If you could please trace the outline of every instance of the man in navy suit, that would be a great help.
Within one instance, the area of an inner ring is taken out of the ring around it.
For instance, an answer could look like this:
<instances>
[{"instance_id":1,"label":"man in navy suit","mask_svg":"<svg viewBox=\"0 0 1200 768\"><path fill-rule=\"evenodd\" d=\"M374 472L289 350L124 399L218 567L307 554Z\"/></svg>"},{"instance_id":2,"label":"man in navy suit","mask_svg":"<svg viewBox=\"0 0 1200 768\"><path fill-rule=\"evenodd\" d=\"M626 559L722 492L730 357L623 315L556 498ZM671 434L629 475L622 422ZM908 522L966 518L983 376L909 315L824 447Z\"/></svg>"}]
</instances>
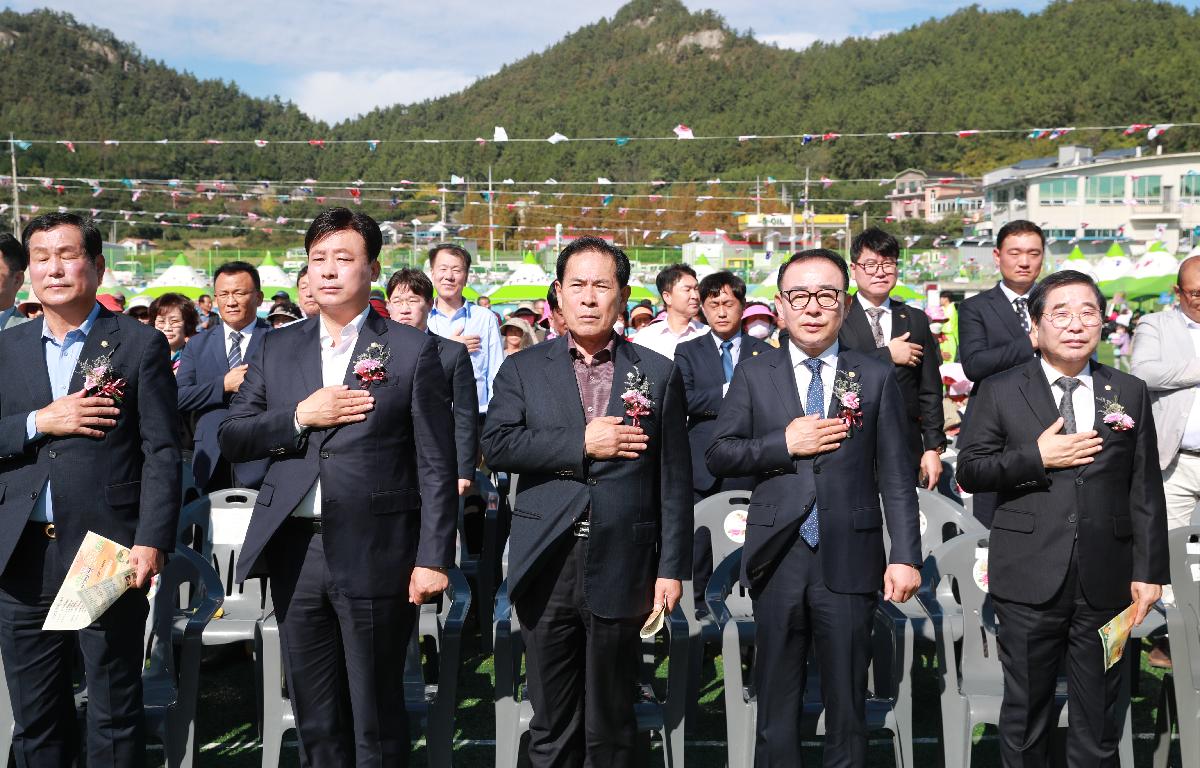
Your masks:
<instances>
[{"instance_id":1,"label":"man in navy suit","mask_svg":"<svg viewBox=\"0 0 1200 768\"><path fill-rule=\"evenodd\" d=\"M691 450L694 501L698 502L721 491L753 490L753 478L716 478L707 470L705 454L711 442L723 398L738 363L773 349L769 344L741 333L741 319L745 304L745 282L731 272L723 271L706 276L699 283L701 311L710 329L709 334L679 344L675 349L675 362L683 380L688 414L688 437ZM697 607L703 610L705 588L713 568L711 542L707 528L696 532L693 545L693 584Z\"/></svg>"},{"instance_id":2,"label":"man in navy suit","mask_svg":"<svg viewBox=\"0 0 1200 768\"><path fill-rule=\"evenodd\" d=\"M316 216L306 236L310 286L321 314L267 334L250 360L246 376L219 431L220 450L233 462L270 459L237 566L237 580L269 574L304 766L406 766L410 749L404 694L404 659L418 605L438 595L447 585L445 569L453 565L457 514L454 434L446 383L433 338L380 316L368 303L372 283L379 277L382 236L373 218L335 207Z\"/></svg>"},{"instance_id":3,"label":"man in navy suit","mask_svg":"<svg viewBox=\"0 0 1200 768\"><path fill-rule=\"evenodd\" d=\"M964 439L959 458L959 476L964 489L998 494L989 547L989 586L999 626L999 656L1004 671L1004 696L999 718L1000 748L1003 766L1048 766L1056 716L1053 704L1059 672L1065 669L1069 695L1067 765L1116 768L1124 712L1116 708L1124 663L1105 670L1105 653L1098 629L1133 603L1137 626L1158 599L1170 575L1165 500L1149 393L1143 380L1091 360L1100 339L1106 300L1090 277L1072 269L1048 275L1031 293L1028 307L1040 356L984 380L971 400L971 429Z\"/></svg>"},{"instance_id":4,"label":"man in navy suit","mask_svg":"<svg viewBox=\"0 0 1200 768\"><path fill-rule=\"evenodd\" d=\"M568 328L567 335L513 354L500 367L483 435L484 453L490 467L520 474L510 540L508 590L521 623L534 716L530 724L529 761L535 768L592 765L620 768L637 764L635 697L639 659L639 630L653 609L673 610L691 567L691 475L685 431L685 405L679 373L670 360L646 348L625 341L612 330L629 295L630 264L624 252L601 238L583 237L567 245L559 255L555 287Z\"/></svg>"},{"instance_id":5,"label":"man in navy suit","mask_svg":"<svg viewBox=\"0 0 1200 768\"><path fill-rule=\"evenodd\" d=\"M243 382L247 368L246 363L271 325L256 316L263 299L260 278L256 268L246 262L234 261L222 265L216 271L214 279L216 299L221 311L222 322L190 339L183 350L177 375L179 411L194 415L196 422L192 469L196 485L207 493L231 487L259 489L266 471L266 460L232 465L220 455L217 437L218 429L228 413L229 404Z\"/></svg>"},{"instance_id":6,"label":"man in navy suit","mask_svg":"<svg viewBox=\"0 0 1200 768\"><path fill-rule=\"evenodd\" d=\"M865 766L866 760L865 700L872 619L881 587L884 599L905 602L919 586L921 554L916 495L908 456L904 404L891 364L839 346L838 334L848 310L848 271L844 260L831 250L813 249L797 253L779 269L776 307L789 332L789 341L738 366L721 410L706 461L715 476L755 475L757 482L748 513L741 577L753 600L757 628L755 672L757 690L756 767L799 765L801 717L809 646L815 641L825 713L824 765ZM885 558L883 531L885 513L891 542L890 559Z\"/></svg>"},{"instance_id":7,"label":"man in navy suit","mask_svg":"<svg viewBox=\"0 0 1200 768\"><path fill-rule=\"evenodd\" d=\"M180 456L175 385L166 338L158 331L98 305L95 294L105 268L100 232L93 223L70 213L53 213L31 220L22 233L33 287L44 308L43 317L0 333L0 364L8 375L0 376L0 650L14 715L13 747L18 765L38 768L77 765L80 756L71 668L80 653L90 693L87 711L87 765L92 767L144 765L145 736L142 691L143 633L148 607L143 590L129 590L93 624L77 633L40 630L85 535L92 531L130 548L138 588L147 587L174 544L180 499ZM107 375L89 384L81 367L107 357ZM108 384L110 397L95 391Z\"/></svg>"},{"instance_id":8,"label":"man in navy suit","mask_svg":"<svg viewBox=\"0 0 1200 768\"><path fill-rule=\"evenodd\" d=\"M1029 297L1042 268L1045 242L1044 233L1036 224L1025 220L1014 220L1004 225L997 233L993 256L1002 278L995 287L967 299L959 305L959 354L966 376L974 385L972 394L986 378L1034 360L1036 349L1036 336L1028 311ZM983 492L974 494L972 512L984 525L990 527L996 503L995 493ZM969 437L971 406L969 401L960 432L960 442Z\"/></svg>"}]
</instances>

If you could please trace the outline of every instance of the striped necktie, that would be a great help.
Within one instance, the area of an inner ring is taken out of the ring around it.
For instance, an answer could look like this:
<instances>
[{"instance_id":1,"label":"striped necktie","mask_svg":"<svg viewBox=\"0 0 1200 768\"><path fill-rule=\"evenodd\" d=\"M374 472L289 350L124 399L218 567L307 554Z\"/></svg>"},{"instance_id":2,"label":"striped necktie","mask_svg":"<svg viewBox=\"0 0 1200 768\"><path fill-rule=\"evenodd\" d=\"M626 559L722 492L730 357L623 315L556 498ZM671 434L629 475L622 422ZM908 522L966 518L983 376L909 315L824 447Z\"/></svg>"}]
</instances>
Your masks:
<instances>
[{"instance_id":1,"label":"striped necktie","mask_svg":"<svg viewBox=\"0 0 1200 768\"><path fill-rule=\"evenodd\" d=\"M243 338L243 334L237 331L230 331L229 338L231 344L228 355L228 365L231 370L236 367L242 364L241 342Z\"/></svg>"}]
</instances>

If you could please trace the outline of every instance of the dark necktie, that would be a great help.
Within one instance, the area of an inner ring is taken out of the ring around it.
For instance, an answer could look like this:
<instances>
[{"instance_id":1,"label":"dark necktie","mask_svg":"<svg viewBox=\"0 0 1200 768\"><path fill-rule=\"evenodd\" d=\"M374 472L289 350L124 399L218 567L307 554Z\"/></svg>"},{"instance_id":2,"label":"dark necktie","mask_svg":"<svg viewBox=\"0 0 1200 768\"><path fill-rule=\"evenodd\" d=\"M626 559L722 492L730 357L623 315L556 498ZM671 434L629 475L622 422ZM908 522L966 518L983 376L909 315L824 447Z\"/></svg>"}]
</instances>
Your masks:
<instances>
[{"instance_id":1,"label":"dark necktie","mask_svg":"<svg viewBox=\"0 0 1200 768\"><path fill-rule=\"evenodd\" d=\"M242 364L242 356L240 344L243 338L243 334L236 331L231 331L229 337L231 344L227 359L230 370Z\"/></svg>"},{"instance_id":2,"label":"dark necktie","mask_svg":"<svg viewBox=\"0 0 1200 768\"><path fill-rule=\"evenodd\" d=\"M866 312L870 318L870 322L875 344L877 348L884 347L887 343L884 337L880 319L885 310L881 307L866 308Z\"/></svg>"},{"instance_id":3,"label":"dark necktie","mask_svg":"<svg viewBox=\"0 0 1200 768\"><path fill-rule=\"evenodd\" d=\"M806 399L805 414L823 417L825 409L824 392L821 377L822 360L809 358L804 362L811 376ZM800 535L811 548L816 549L819 543L818 509L815 499L811 511L802 522L800 529Z\"/></svg>"},{"instance_id":4,"label":"dark necktie","mask_svg":"<svg viewBox=\"0 0 1200 768\"><path fill-rule=\"evenodd\" d=\"M1064 420L1062 434L1076 434L1076 424L1072 393L1081 383L1080 379L1065 376L1057 379L1056 383L1064 392L1059 404L1059 411Z\"/></svg>"},{"instance_id":5,"label":"dark necktie","mask_svg":"<svg viewBox=\"0 0 1200 768\"><path fill-rule=\"evenodd\" d=\"M1025 332L1029 333L1031 329L1027 309L1028 299L1024 297L1018 297L1012 301L1014 309L1017 314L1022 327Z\"/></svg>"},{"instance_id":6,"label":"dark necktie","mask_svg":"<svg viewBox=\"0 0 1200 768\"><path fill-rule=\"evenodd\" d=\"M724 374L725 383L729 383L732 379L734 370L734 365L731 352L733 344L733 340L726 340L721 343L721 357Z\"/></svg>"}]
</instances>

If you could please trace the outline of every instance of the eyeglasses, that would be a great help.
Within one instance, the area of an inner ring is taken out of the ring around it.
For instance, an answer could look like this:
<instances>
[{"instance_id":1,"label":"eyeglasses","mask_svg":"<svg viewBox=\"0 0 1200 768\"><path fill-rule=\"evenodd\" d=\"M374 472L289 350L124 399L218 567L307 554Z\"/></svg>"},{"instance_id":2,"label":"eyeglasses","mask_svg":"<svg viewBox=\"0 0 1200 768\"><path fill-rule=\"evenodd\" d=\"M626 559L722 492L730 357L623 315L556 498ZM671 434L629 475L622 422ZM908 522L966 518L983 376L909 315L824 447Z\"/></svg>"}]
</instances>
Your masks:
<instances>
[{"instance_id":1,"label":"eyeglasses","mask_svg":"<svg viewBox=\"0 0 1200 768\"><path fill-rule=\"evenodd\" d=\"M1057 329L1065 329L1069 327L1073 319L1077 318L1083 327L1095 327L1100 325L1102 318L1100 312L1096 310L1084 310L1078 313L1064 312L1058 312L1048 315L1043 315L1043 317L1049 317L1052 326Z\"/></svg>"},{"instance_id":2,"label":"eyeglasses","mask_svg":"<svg viewBox=\"0 0 1200 768\"><path fill-rule=\"evenodd\" d=\"M856 262L855 265L868 275L874 275L881 270L883 274L893 274L897 272L898 266L896 261L885 260L880 262L870 261L860 262Z\"/></svg>"},{"instance_id":3,"label":"eyeglasses","mask_svg":"<svg viewBox=\"0 0 1200 768\"><path fill-rule=\"evenodd\" d=\"M256 292L246 291L233 291L229 292L223 292L215 294L215 297L218 302L224 302L234 298L239 301L243 301L251 296Z\"/></svg>"},{"instance_id":4,"label":"eyeglasses","mask_svg":"<svg viewBox=\"0 0 1200 768\"><path fill-rule=\"evenodd\" d=\"M839 303L839 296L845 292L838 289L823 289L813 292L802 289L793 289L781 292L782 298L790 305L793 310L800 311L804 310L808 307L811 300L815 298L818 306L824 309L835 309Z\"/></svg>"},{"instance_id":5,"label":"eyeglasses","mask_svg":"<svg viewBox=\"0 0 1200 768\"><path fill-rule=\"evenodd\" d=\"M155 328L166 329L180 328L184 327L184 320L170 320L162 318L156 318L154 322Z\"/></svg>"},{"instance_id":6,"label":"eyeglasses","mask_svg":"<svg viewBox=\"0 0 1200 768\"><path fill-rule=\"evenodd\" d=\"M407 298L391 298L388 303L398 307L407 306L416 308L422 306L426 303L426 300L419 296L411 296Z\"/></svg>"},{"instance_id":7,"label":"eyeglasses","mask_svg":"<svg viewBox=\"0 0 1200 768\"><path fill-rule=\"evenodd\" d=\"M1177 288L1178 293L1182 296L1194 301L1200 301L1200 290L1191 290L1187 291Z\"/></svg>"}]
</instances>

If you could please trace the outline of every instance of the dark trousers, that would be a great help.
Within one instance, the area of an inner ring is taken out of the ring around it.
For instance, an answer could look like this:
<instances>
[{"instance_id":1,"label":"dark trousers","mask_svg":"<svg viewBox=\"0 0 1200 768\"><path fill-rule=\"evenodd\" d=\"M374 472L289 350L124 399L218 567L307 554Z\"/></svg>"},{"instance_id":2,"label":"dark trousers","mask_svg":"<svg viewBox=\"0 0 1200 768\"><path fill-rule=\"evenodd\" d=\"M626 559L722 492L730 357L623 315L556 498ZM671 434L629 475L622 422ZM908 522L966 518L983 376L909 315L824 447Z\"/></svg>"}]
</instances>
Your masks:
<instances>
[{"instance_id":1,"label":"dark trousers","mask_svg":"<svg viewBox=\"0 0 1200 768\"><path fill-rule=\"evenodd\" d=\"M569 537L561 543L531 585L515 604L525 646L528 693L534 712L530 725L528 757L532 768L623 768L636 764L637 730L635 704L640 647L639 630L646 616L629 619L607 619L594 615L588 608L584 588L587 540Z\"/></svg>"},{"instance_id":2,"label":"dark trousers","mask_svg":"<svg viewBox=\"0 0 1200 768\"><path fill-rule=\"evenodd\" d=\"M88 691L86 748L88 768L139 766L145 765L145 741L141 673L143 658L142 642L148 607L144 592L133 589L124 595L95 623L77 633L41 629L74 552L60 552L58 543L45 537L42 525L28 524L0 581L0 650L14 715L13 751L19 768L57 768L79 764L79 742L72 676L77 650L81 650Z\"/></svg>"},{"instance_id":3,"label":"dark trousers","mask_svg":"<svg viewBox=\"0 0 1200 768\"><path fill-rule=\"evenodd\" d=\"M286 521L268 544L267 554L273 600L279 626L285 675L297 723L301 765L322 768L326 766L407 766L410 748L403 675L406 652L415 621L415 609L404 596L381 598L358 598L345 596L332 581L325 557L322 536L305 523Z\"/></svg>"},{"instance_id":4,"label":"dark trousers","mask_svg":"<svg viewBox=\"0 0 1200 768\"><path fill-rule=\"evenodd\" d=\"M826 730L823 754L825 767L866 766L867 733L865 707L872 621L878 595L833 593L825 585L821 570L821 554L813 550L798 536L764 586L753 597L756 632L755 682L757 690L755 768L790 768L800 765L802 715L809 650L814 643L820 675Z\"/></svg>"},{"instance_id":5,"label":"dark trousers","mask_svg":"<svg viewBox=\"0 0 1200 768\"><path fill-rule=\"evenodd\" d=\"M1116 703L1125 664L1117 664L1105 674L1099 629L1126 606L1096 609L1087 602L1078 580L1076 556L1073 552L1067 576L1058 593L1047 603L1033 605L993 598L998 623L999 656L1004 672L1004 697L998 723L1002 761L1006 768L1049 766L1056 718L1054 696L1061 663L1065 663L1069 698L1066 760L1070 766L1097 768L1119 766L1118 748L1125 712L1117 712Z\"/></svg>"}]
</instances>

